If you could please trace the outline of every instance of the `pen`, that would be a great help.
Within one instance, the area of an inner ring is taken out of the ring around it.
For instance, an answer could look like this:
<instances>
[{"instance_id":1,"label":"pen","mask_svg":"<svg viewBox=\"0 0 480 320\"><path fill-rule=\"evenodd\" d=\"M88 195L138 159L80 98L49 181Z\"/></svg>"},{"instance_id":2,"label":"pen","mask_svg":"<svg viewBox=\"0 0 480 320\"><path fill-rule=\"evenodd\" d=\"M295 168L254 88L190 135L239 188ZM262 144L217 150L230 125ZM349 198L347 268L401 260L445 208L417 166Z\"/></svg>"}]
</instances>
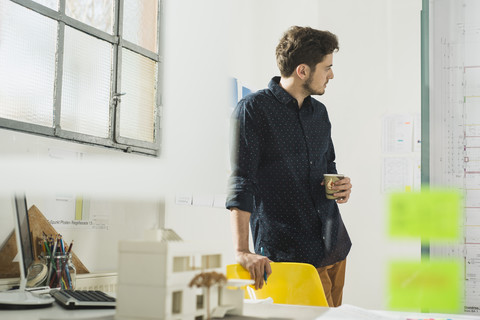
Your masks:
<instances>
[{"instance_id":1,"label":"pen","mask_svg":"<svg viewBox=\"0 0 480 320\"><path fill-rule=\"evenodd\" d=\"M268 272L264 271L264 279L266 285L267 283L267 273ZM261 249L261 255L264 256L264 250L262 246Z\"/></svg>"},{"instance_id":2,"label":"pen","mask_svg":"<svg viewBox=\"0 0 480 320\"><path fill-rule=\"evenodd\" d=\"M53 242L54 243L51 254L50 258L50 262L47 279L47 283L50 284L51 280L54 280L50 278L52 278L53 270L52 272L53 267L54 259L57 247L56 244L56 236L55 239ZM51 284L50 287L52 287Z\"/></svg>"},{"instance_id":3,"label":"pen","mask_svg":"<svg viewBox=\"0 0 480 320\"><path fill-rule=\"evenodd\" d=\"M65 272L67 276L68 283L68 287L69 289L73 289L72 281L68 267L68 264L71 251L73 244L73 239L72 241L68 248L66 256L65 265Z\"/></svg>"},{"instance_id":4,"label":"pen","mask_svg":"<svg viewBox=\"0 0 480 320\"><path fill-rule=\"evenodd\" d=\"M57 278L57 288L61 288L61 283L62 277L61 275L62 271L60 267L60 259L55 259L56 261L56 268L57 274L56 272Z\"/></svg>"},{"instance_id":5,"label":"pen","mask_svg":"<svg viewBox=\"0 0 480 320\"><path fill-rule=\"evenodd\" d=\"M50 248L46 237L43 237L43 245L44 253L49 256L50 256Z\"/></svg>"},{"instance_id":6,"label":"pen","mask_svg":"<svg viewBox=\"0 0 480 320\"><path fill-rule=\"evenodd\" d=\"M70 253L72 249L73 243L75 241L72 240L69 247L68 248L67 253Z\"/></svg>"},{"instance_id":7,"label":"pen","mask_svg":"<svg viewBox=\"0 0 480 320\"><path fill-rule=\"evenodd\" d=\"M64 244L63 237L64 236L60 235L59 242L60 249L62 253L65 253L65 248Z\"/></svg>"}]
</instances>

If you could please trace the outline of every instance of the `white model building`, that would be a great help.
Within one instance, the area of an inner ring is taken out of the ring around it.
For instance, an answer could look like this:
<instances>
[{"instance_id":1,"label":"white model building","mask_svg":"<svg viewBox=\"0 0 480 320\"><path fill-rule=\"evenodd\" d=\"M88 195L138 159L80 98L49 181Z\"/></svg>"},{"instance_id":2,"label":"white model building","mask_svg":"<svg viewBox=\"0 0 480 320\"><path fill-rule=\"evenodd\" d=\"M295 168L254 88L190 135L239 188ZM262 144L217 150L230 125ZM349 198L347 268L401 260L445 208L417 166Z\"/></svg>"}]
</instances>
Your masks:
<instances>
[{"instance_id":1,"label":"white model building","mask_svg":"<svg viewBox=\"0 0 480 320\"><path fill-rule=\"evenodd\" d=\"M121 241L119 247L119 266L117 290L117 303L115 320L141 320L145 319L178 320L202 320L207 319L206 288L191 288L187 285L198 273L213 271L222 272L222 255L217 253L204 243L195 243L185 242L171 230L158 230L149 235L145 241ZM224 287L210 287L210 313L217 317L222 317L225 313L241 315L243 311L243 303L244 291L238 287L246 283L230 282Z\"/></svg>"}]
</instances>

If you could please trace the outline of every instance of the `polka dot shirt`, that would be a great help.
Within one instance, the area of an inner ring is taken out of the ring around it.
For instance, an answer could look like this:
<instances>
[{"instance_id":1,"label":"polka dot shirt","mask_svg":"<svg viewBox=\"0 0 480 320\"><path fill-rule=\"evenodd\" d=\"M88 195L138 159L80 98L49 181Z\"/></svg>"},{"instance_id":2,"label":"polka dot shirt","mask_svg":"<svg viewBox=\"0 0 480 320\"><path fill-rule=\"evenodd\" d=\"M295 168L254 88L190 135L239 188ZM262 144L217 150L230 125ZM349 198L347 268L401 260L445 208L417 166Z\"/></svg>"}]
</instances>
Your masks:
<instances>
[{"instance_id":1,"label":"polka dot shirt","mask_svg":"<svg viewBox=\"0 0 480 320\"><path fill-rule=\"evenodd\" d=\"M304 262L319 267L333 264L346 258L351 247L351 243L335 201L326 199L322 182L324 173L336 173L334 146L331 139L331 127L325 105L310 97L306 97L300 109L296 100L279 85L280 77L276 77L271 80L267 89L261 90L246 97L239 102L233 114L232 173L229 183L229 193L226 204L227 208L237 207L241 210L251 212L250 222L255 250L258 254L262 246L267 257L276 262Z\"/></svg>"}]
</instances>

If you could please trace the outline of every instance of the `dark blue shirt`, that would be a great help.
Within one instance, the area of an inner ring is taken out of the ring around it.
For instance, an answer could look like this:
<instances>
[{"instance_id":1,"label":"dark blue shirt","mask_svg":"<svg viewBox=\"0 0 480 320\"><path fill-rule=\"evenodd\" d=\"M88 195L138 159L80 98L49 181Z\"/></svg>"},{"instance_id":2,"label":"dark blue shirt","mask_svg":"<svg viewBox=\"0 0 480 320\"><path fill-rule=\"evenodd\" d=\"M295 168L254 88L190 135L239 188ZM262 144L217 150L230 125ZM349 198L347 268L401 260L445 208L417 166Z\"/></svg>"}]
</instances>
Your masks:
<instances>
[{"instance_id":1,"label":"dark blue shirt","mask_svg":"<svg viewBox=\"0 0 480 320\"><path fill-rule=\"evenodd\" d=\"M336 201L326 199L324 188L321 184L324 173L336 173L334 146L331 139L331 127L325 105L310 97L306 97L300 109L296 100L279 85L280 77L275 77L270 82L268 88L249 95L239 102L233 114L232 174L229 183L229 193L226 205L227 209L234 207L251 213L250 222L255 252L259 253L263 246L265 254L274 262L300 262L309 263L317 267L326 266L345 259L351 247L351 242L344 225Z\"/></svg>"}]
</instances>

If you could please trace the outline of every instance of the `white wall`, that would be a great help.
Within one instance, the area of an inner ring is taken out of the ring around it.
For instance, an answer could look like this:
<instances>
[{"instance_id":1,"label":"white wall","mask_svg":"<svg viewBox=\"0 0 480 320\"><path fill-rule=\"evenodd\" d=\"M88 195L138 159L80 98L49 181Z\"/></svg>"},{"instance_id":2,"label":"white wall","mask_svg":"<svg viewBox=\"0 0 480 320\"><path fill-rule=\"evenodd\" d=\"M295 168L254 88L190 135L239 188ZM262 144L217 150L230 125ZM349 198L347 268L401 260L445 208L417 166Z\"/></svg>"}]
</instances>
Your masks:
<instances>
[{"instance_id":1,"label":"white wall","mask_svg":"<svg viewBox=\"0 0 480 320\"><path fill-rule=\"evenodd\" d=\"M227 68L227 58L228 46L226 40L229 36L228 30L229 18L227 1L209 0L202 1L188 0L166 0L164 10L166 32L164 42L165 73L164 122L164 145L162 156L168 164L169 171L174 169L175 173L171 180L172 186L168 190L170 194L166 199L165 227L175 229L184 240L213 241L218 242L218 250L224 253L224 264L234 262L232 245L229 226L229 216L226 209L198 206L181 206L175 204L175 194L188 194L201 197L207 197L225 193L228 170L228 137L229 111L228 107L229 87Z\"/></svg>"},{"instance_id":2,"label":"white wall","mask_svg":"<svg viewBox=\"0 0 480 320\"><path fill-rule=\"evenodd\" d=\"M95 193L113 213L117 212L124 229L140 230L139 220L144 220L145 229L156 223L164 224L157 216L165 211L164 226L175 229L184 239L217 241L219 250L224 251L224 263L233 263L228 214L225 209L206 207L175 205L175 194L184 193L211 195L225 192L228 164L229 77L235 77L252 89L264 88L271 77L278 74L274 52L278 40L288 27L295 24L330 30L338 35L341 48L334 58L335 79L330 82L326 94L319 99L327 105L333 127L333 137L336 148L338 169L351 177L354 186L351 201L340 208L354 244L348 262L344 303L382 310L386 305L385 272L388 261L394 256L419 256L418 243L399 243L388 240L385 230L384 196L381 192L381 117L386 113L420 113L420 16L421 0L211 0L164 0L165 48L164 108L162 125L163 139L162 156L156 159L12 132L0 129L0 176L7 177L7 186L2 182L0 193L5 194L10 187L26 185L41 203L42 191L69 190ZM70 162L65 165L44 158L52 147L86 153L86 165ZM23 178L15 180L11 169L26 170ZM109 267L97 261L91 261L101 269ZM0 203L3 218L8 213ZM60 177L54 176L53 172L60 172ZM116 267L116 261L111 262L111 267ZM132 236L139 236L138 232L132 232Z\"/></svg>"}]
</instances>

